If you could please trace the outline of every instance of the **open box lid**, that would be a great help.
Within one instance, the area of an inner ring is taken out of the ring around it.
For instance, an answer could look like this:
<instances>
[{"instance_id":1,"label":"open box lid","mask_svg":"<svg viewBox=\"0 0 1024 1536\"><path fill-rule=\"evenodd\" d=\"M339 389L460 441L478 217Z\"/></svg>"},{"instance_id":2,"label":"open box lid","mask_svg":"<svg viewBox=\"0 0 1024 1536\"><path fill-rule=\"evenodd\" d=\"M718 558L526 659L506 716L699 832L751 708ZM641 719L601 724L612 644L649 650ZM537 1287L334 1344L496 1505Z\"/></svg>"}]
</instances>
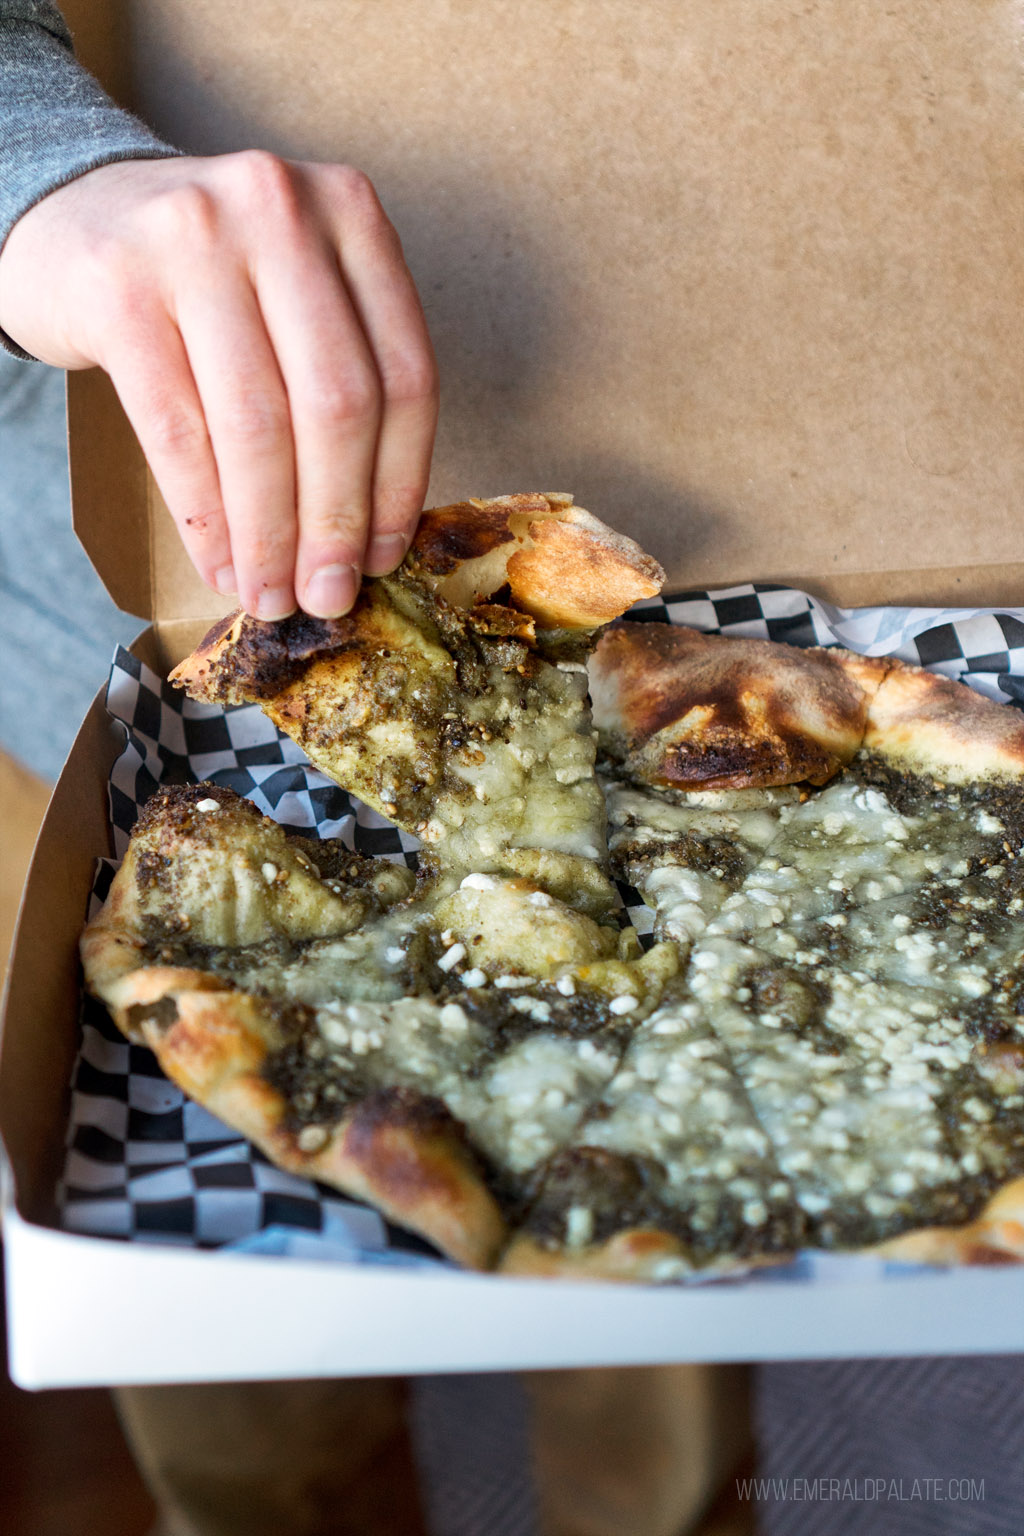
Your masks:
<instances>
[{"instance_id":1,"label":"open box lid","mask_svg":"<svg viewBox=\"0 0 1024 1536\"><path fill-rule=\"evenodd\" d=\"M427 309L445 392L430 501L537 488L562 489L644 542L667 566L671 586L719 586L750 579L788 581L844 603L1019 603L1024 586L1020 485L1024 482L1024 201L1019 4L945 0L923 7L732 0L682 7L629 0L523 0L494 7L439 0L318 0L297 10L276 0L111 0L129 45L133 103L168 139L201 153L260 145L296 158L343 159L368 171L400 233ZM195 578L104 381L84 375L70 381L75 526L117 602L147 617L215 617L225 605Z\"/></svg>"}]
</instances>

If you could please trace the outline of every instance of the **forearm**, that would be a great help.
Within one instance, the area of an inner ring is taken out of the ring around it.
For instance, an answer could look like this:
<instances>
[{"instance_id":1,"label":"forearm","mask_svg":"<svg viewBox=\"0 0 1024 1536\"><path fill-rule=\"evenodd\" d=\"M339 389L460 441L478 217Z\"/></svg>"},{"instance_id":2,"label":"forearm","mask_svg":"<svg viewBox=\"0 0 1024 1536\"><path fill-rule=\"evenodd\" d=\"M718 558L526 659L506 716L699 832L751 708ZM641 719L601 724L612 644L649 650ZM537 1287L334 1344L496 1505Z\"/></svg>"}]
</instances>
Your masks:
<instances>
[{"instance_id":1,"label":"forearm","mask_svg":"<svg viewBox=\"0 0 1024 1536\"><path fill-rule=\"evenodd\" d=\"M46 195L88 171L113 161L167 157L177 153L135 118L115 105L73 58L70 35L56 7L47 0L0 0L0 251L17 220ZM23 357L28 355L0 331L0 342Z\"/></svg>"}]
</instances>

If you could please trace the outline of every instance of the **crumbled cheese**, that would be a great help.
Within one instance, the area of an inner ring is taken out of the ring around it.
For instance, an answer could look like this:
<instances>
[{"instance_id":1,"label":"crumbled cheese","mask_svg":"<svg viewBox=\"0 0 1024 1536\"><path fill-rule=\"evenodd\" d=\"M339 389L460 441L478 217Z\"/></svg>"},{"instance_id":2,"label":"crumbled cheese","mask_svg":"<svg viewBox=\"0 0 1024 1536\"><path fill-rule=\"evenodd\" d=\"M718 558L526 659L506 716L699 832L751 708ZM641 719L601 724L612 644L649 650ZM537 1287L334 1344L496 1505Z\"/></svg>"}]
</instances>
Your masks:
<instances>
[{"instance_id":1,"label":"crumbled cheese","mask_svg":"<svg viewBox=\"0 0 1024 1536\"><path fill-rule=\"evenodd\" d=\"M639 1000L634 996L627 994L623 994L613 998L609 1006L611 1014L622 1015L632 1011L638 1006Z\"/></svg>"},{"instance_id":2,"label":"crumbled cheese","mask_svg":"<svg viewBox=\"0 0 1024 1536\"><path fill-rule=\"evenodd\" d=\"M492 876L482 873L470 873L461 881L460 889L466 890L489 891L497 889L498 883Z\"/></svg>"},{"instance_id":3,"label":"crumbled cheese","mask_svg":"<svg viewBox=\"0 0 1024 1536\"><path fill-rule=\"evenodd\" d=\"M439 1022L442 1030L450 1034L462 1034L466 1032L469 1022L468 1018L462 1007L456 1003L447 1003L440 1009Z\"/></svg>"},{"instance_id":4,"label":"crumbled cheese","mask_svg":"<svg viewBox=\"0 0 1024 1536\"><path fill-rule=\"evenodd\" d=\"M551 1006L542 1000L524 996L520 996L511 998L511 1006L519 1012L525 1014L538 1022L548 1022L551 1017Z\"/></svg>"},{"instance_id":5,"label":"crumbled cheese","mask_svg":"<svg viewBox=\"0 0 1024 1536\"><path fill-rule=\"evenodd\" d=\"M208 797L197 802L195 807L197 811L206 813L220 810L220 803L215 799Z\"/></svg>"},{"instance_id":6,"label":"crumbled cheese","mask_svg":"<svg viewBox=\"0 0 1024 1536\"><path fill-rule=\"evenodd\" d=\"M452 945L437 961L438 968L445 972L451 971L466 955L465 945L460 942Z\"/></svg>"},{"instance_id":7,"label":"crumbled cheese","mask_svg":"<svg viewBox=\"0 0 1024 1536\"><path fill-rule=\"evenodd\" d=\"M568 1211L566 1218L566 1242L569 1247L578 1248L586 1246L591 1240L593 1233L593 1211L586 1207L572 1206Z\"/></svg>"}]
</instances>

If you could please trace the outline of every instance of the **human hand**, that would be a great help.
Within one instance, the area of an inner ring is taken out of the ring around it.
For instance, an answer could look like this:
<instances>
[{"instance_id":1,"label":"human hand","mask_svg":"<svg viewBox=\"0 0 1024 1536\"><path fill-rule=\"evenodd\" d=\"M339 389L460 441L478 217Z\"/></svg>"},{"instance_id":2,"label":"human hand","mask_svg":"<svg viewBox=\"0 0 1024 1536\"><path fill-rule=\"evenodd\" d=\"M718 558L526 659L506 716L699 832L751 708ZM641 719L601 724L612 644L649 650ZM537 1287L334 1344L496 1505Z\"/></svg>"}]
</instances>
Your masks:
<instances>
[{"instance_id":1,"label":"human hand","mask_svg":"<svg viewBox=\"0 0 1024 1536\"><path fill-rule=\"evenodd\" d=\"M261 619L280 619L298 606L321 617L339 616L353 603L362 571L378 576L398 565L412 537L426 491L437 411L437 369L420 303L397 236L365 175L346 166L286 162L259 150L217 157L117 162L94 170L45 197L17 221L0 256L0 327L33 356L67 370L100 365L112 379L192 560L204 580Z\"/></svg>"}]
</instances>

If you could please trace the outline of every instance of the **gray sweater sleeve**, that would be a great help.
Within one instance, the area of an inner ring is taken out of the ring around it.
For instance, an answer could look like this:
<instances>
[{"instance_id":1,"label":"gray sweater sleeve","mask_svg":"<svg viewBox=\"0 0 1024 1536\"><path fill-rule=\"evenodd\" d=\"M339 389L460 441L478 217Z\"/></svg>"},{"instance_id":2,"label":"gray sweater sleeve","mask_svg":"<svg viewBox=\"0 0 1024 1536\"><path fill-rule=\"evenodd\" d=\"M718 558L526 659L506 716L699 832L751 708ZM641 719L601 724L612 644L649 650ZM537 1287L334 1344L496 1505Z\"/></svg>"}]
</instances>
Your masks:
<instances>
[{"instance_id":1,"label":"gray sweater sleeve","mask_svg":"<svg viewBox=\"0 0 1024 1536\"><path fill-rule=\"evenodd\" d=\"M17 220L44 196L88 171L116 160L170 157L178 153L134 117L116 106L88 73L74 61L70 33L51 0L0 0L0 250ZM0 343L23 358L28 356L0 331Z\"/></svg>"}]
</instances>

